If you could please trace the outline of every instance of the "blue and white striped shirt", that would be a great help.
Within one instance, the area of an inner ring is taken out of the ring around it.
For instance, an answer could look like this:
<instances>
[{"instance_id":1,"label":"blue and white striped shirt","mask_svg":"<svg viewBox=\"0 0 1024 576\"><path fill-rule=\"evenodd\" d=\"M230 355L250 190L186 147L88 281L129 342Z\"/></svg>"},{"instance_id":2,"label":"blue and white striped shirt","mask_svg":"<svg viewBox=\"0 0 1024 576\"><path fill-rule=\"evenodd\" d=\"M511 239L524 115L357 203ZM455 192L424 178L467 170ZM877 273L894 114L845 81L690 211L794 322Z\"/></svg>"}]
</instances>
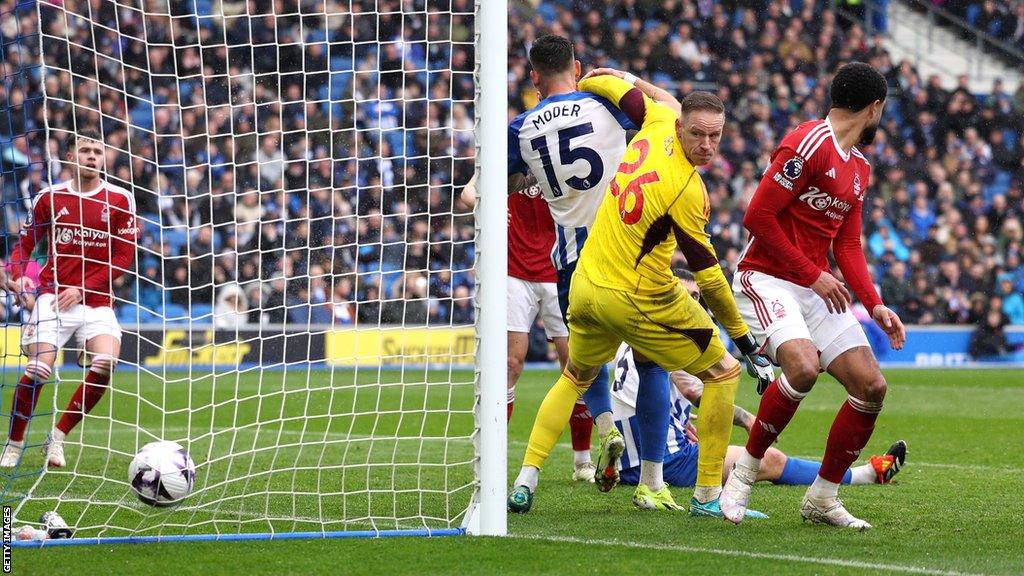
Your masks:
<instances>
[{"instance_id":1,"label":"blue and white striped shirt","mask_svg":"<svg viewBox=\"0 0 1024 576\"><path fill-rule=\"evenodd\" d=\"M627 130L639 129L624 113L605 99L587 92L573 92L550 96L514 119L508 127L508 174L532 172L540 185L556 226L556 241L551 254L556 269L563 269L576 260L592 225L608 184L614 175L625 151Z\"/></svg>"}]
</instances>

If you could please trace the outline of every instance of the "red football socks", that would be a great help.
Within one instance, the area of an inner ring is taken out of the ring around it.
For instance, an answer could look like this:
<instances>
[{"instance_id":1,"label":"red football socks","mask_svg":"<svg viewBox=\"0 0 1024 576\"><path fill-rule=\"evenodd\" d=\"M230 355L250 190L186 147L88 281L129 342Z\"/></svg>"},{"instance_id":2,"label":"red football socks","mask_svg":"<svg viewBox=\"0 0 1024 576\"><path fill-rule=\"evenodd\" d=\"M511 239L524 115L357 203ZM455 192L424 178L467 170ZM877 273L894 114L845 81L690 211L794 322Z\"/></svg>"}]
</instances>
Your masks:
<instances>
[{"instance_id":1,"label":"red football socks","mask_svg":"<svg viewBox=\"0 0 1024 576\"><path fill-rule=\"evenodd\" d=\"M790 386L783 375L772 382L762 396L756 420L752 427L746 446L747 452L755 458L759 459L763 458L766 451L776 440L792 418L806 393L799 393Z\"/></svg>"},{"instance_id":2,"label":"red football socks","mask_svg":"<svg viewBox=\"0 0 1024 576\"><path fill-rule=\"evenodd\" d=\"M110 378L110 374L102 374L89 370L83 382L74 393L56 428L68 435L72 429L82 420L85 414L89 413L104 395Z\"/></svg>"},{"instance_id":3,"label":"red football socks","mask_svg":"<svg viewBox=\"0 0 1024 576\"><path fill-rule=\"evenodd\" d=\"M22 375L16 388L12 408L12 414L9 435L10 440L16 442L23 441L26 428L36 406L42 385L37 383L26 375Z\"/></svg>"},{"instance_id":4,"label":"red football socks","mask_svg":"<svg viewBox=\"0 0 1024 576\"><path fill-rule=\"evenodd\" d=\"M823 479L836 483L840 483L846 471L857 459L871 437L878 414L883 404L863 401L849 397L840 409L830 430L819 474Z\"/></svg>"},{"instance_id":5,"label":"red football socks","mask_svg":"<svg viewBox=\"0 0 1024 576\"><path fill-rule=\"evenodd\" d=\"M570 428L573 451L589 451L591 447L591 440L593 425L593 419L584 403L579 402L574 405L572 414L570 418Z\"/></svg>"}]
</instances>

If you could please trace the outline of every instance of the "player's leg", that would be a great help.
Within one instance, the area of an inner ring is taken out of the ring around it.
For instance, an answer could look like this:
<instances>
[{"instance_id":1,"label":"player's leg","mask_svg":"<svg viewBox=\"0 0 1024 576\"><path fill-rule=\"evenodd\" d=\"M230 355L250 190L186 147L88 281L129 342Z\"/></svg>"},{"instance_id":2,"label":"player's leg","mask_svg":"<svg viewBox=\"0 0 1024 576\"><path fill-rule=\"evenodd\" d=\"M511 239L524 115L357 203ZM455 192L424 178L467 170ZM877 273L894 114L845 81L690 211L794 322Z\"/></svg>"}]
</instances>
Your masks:
<instances>
[{"instance_id":1,"label":"player's leg","mask_svg":"<svg viewBox=\"0 0 1024 576\"><path fill-rule=\"evenodd\" d=\"M596 467L592 462L590 449L593 419L584 398L590 393L589 389L582 400L577 402L573 409L569 424L574 457L574 464L572 476L573 481L594 482ZM548 339L554 343L560 366L564 371L568 358L568 331L562 310L558 287L556 283L534 283L540 307L539 314L543 322ZM568 301L566 293L565 303L567 307Z\"/></svg>"},{"instance_id":2,"label":"player's leg","mask_svg":"<svg viewBox=\"0 0 1024 576\"><path fill-rule=\"evenodd\" d=\"M515 387L522 372L525 359L529 345L529 333L540 309L540 303L531 290L530 283L510 275L507 280L507 420L511 418L515 396Z\"/></svg>"},{"instance_id":3,"label":"player's leg","mask_svg":"<svg viewBox=\"0 0 1024 576\"><path fill-rule=\"evenodd\" d=\"M810 485L816 476L821 462L789 457L779 450L771 446L765 453L761 461L756 480L761 481L767 481L781 485ZM745 448L740 446L730 446L726 459L727 471L745 452ZM848 472L847 476L843 478L843 483L849 483L852 475ZM722 478L724 482L728 478Z\"/></svg>"},{"instance_id":4,"label":"player's leg","mask_svg":"<svg viewBox=\"0 0 1024 576\"><path fill-rule=\"evenodd\" d=\"M694 487L697 475L698 447L697 443L683 443L676 452L666 454L663 463L663 478L664 486L658 491L653 491L641 482L637 482L637 487L633 497L633 502L636 507L642 510L662 510L681 511L686 509L676 504L669 490L669 486L680 487ZM639 469L635 477L639 480Z\"/></svg>"},{"instance_id":5,"label":"player's leg","mask_svg":"<svg viewBox=\"0 0 1024 576\"><path fill-rule=\"evenodd\" d=\"M716 411L723 412L727 429L720 447L713 438L709 457L702 454L698 462L697 493L711 501L716 499L721 487L719 478L733 412L732 403L739 377L739 365L732 357L727 355L714 324L708 313L680 287L673 294L654 297L628 295L635 313L622 319L623 337L633 348L641 378L636 404L641 465L641 485L657 494L664 485L664 453L670 406L668 371L681 369L703 378L705 383L702 401L702 429L710 426L703 419L706 412L712 430L710 436L722 435ZM717 457L718 463L709 487L702 482L710 462ZM643 501L643 491L639 486L633 502ZM671 498L666 489L665 498Z\"/></svg>"},{"instance_id":6,"label":"player's leg","mask_svg":"<svg viewBox=\"0 0 1024 576\"><path fill-rule=\"evenodd\" d=\"M767 481L780 485L811 485L817 477L822 462L786 456L781 450L772 447L767 450L758 473L757 481ZM904 467L906 456L906 443L901 440L893 444L885 454L873 456L864 464L851 468L844 474L841 483L850 485L887 484ZM730 446L725 460L727 472L745 451L743 446Z\"/></svg>"},{"instance_id":7,"label":"player's leg","mask_svg":"<svg viewBox=\"0 0 1024 576\"><path fill-rule=\"evenodd\" d=\"M671 399L668 373L655 362L634 349L634 359L638 374L638 391L635 405L639 432L638 446L641 460L641 475L640 482L656 494L664 486L663 473L663 464L665 453L665 437L670 418L669 409Z\"/></svg>"},{"instance_id":8,"label":"player's leg","mask_svg":"<svg viewBox=\"0 0 1024 576\"><path fill-rule=\"evenodd\" d=\"M608 373L606 367L601 366L594 382L577 402L570 417L570 436L574 454L574 464L583 465L590 460L591 438L595 421L597 422L599 433L602 437L614 428L608 389ZM557 282L555 288L555 297L563 324L568 326L569 296L577 262L573 262L557 272Z\"/></svg>"},{"instance_id":9,"label":"player's leg","mask_svg":"<svg viewBox=\"0 0 1024 576\"><path fill-rule=\"evenodd\" d=\"M723 497L722 478L732 430L734 401L740 378L739 364L732 356L723 353L721 360L709 369L696 375L704 382L704 390L701 398L699 434L700 444L696 484L690 506L691 516L723 518L724 514L722 506ZM762 513L744 508L739 517L762 519L768 517Z\"/></svg>"},{"instance_id":10,"label":"player's leg","mask_svg":"<svg viewBox=\"0 0 1024 576\"><path fill-rule=\"evenodd\" d=\"M734 277L734 291L738 309L757 339L765 344L765 352L782 367L781 375L771 383L762 396L756 418L747 441L745 453L740 454L723 488L721 504L724 513L730 521L740 522L744 517L752 486L757 480L762 459L769 448L789 423L802 400L813 387L820 370L817 347L808 328L803 309L800 304L801 288L770 276L744 270ZM824 303L811 291L807 291L824 309ZM767 302L772 304L770 311Z\"/></svg>"},{"instance_id":11,"label":"player's leg","mask_svg":"<svg viewBox=\"0 0 1024 576\"><path fill-rule=\"evenodd\" d=\"M515 481L512 493L509 497L508 504L510 511L521 513L528 512L532 505L532 496L536 489L539 478L539 471L549 455L571 415L575 404L597 376L598 368L594 366L575 366L571 356L569 362L554 385L548 392L540 406L530 436L522 467ZM570 352L574 344L570 338Z\"/></svg>"},{"instance_id":12,"label":"player's leg","mask_svg":"<svg viewBox=\"0 0 1024 576\"><path fill-rule=\"evenodd\" d=\"M39 296L33 304L31 316L22 328L21 343L23 353L28 357L25 371L20 378L13 397L8 439L0 456L0 467L14 467L19 461L25 445L25 433L35 409L42 386L51 379L52 371L58 350L72 336L75 324L70 317L66 322L58 322L53 294L44 294Z\"/></svg>"},{"instance_id":13,"label":"player's leg","mask_svg":"<svg viewBox=\"0 0 1024 576\"><path fill-rule=\"evenodd\" d=\"M507 372L507 420L510 421L513 411L516 385L524 367L525 358L529 347L529 333L517 332L510 330L507 333Z\"/></svg>"},{"instance_id":14,"label":"player's leg","mask_svg":"<svg viewBox=\"0 0 1024 576\"><path fill-rule=\"evenodd\" d=\"M62 467L66 464L63 448L64 439L98 403L107 390L112 372L116 366L120 350L120 341L109 334L94 337L86 342L85 353L90 360L88 370L83 381L72 395L58 422L50 433L50 438L44 447L49 467Z\"/></svg>"},{"instance_id":15,"label":"player's leg","mask_svg":"<svg viewBox=\"0 0 1024 576\"><path fill-rule=\"evenodd\" d=\"M859 325L850 325L822 350L822 362L828 371L847 388L848 397L840 409L830 429L822 464L817 477L807 491L801 510L803 517L815 522L860 529L871 528L870 524L851 515L838 499L838 488L842 478L870 439L887 390L887 384L870 349L866 344L866 339Z\"/></svg>"},{"instance_id":16,"label":"player's leg","mask_svg":"<svg viewBox=\"0 0 1024 576\"><path fill-rule=\"evenodd\" d=\"M49 441L44 447L49 465L53 467L59 467L65 465L63 449L63 441L75 426L96 406L107 390L113 372L117 364L120 352L121 329L112 308L78 306L77 310L81 315L83 322L76 332L84 352L84 356L88 370L83 381L72 395L60 419L51 432Z\"/></svg>"},{"instance_id":17,"label":"player's leg","mask_svg":"<svg viewBox=\"0 0 1024 576\"><path fill-rule=\"evenodd\" d=\"M35 343L26 346L24 351L28 358L25 370L21 376L15 390L12 405L8 439L0 456L0 467L7 468L16 466L19 461L25 445L25 433L34 412L42 386L50 380L58 349L51 343Z\"/></svg>"},{"instance_id":18,"label":"player's leg","mask_svg":"<svg viewBox=\"0 0 1024 576\"><path fill-rule=\"evenodd\" d=\"M566 367L545 397L537 413L522 466L508 501L509 509L514 512L527 512L532 504L532 497L537 485L539 472L569 419L575 404L595 379L600 367L612 359L619 344L620 337L610 333L602 324L599 310L614 311L613 303L607 302L611 295L598 293L614 292L596 288L584 280L573 287L573 322L570 326L569 357Z\"/></svg>"},{"instance_id":19,"label":"player's leg","mask_svg":"<svg viewBox=\"0 0 1024 576\"><path fill-rule=\"evenodd\" d=\"M560 370L564 370L568 360L568 339L567 335L562 337L556 337L550 338L554 347Z\"/></svg>"}]
</instances>

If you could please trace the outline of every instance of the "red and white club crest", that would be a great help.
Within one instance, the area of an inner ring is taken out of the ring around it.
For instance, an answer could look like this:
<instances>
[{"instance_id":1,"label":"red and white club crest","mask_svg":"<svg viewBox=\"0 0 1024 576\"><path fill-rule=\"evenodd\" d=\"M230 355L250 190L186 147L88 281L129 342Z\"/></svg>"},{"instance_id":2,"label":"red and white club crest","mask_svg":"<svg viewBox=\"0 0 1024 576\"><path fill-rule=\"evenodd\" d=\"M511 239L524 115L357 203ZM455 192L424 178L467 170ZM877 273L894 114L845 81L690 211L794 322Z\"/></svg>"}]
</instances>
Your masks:
<instances>
[{"instance_id":1,"label":"red and white club crest","mask_svg":"<svg viewBox=\"0 0 1024 576\"><path fill-rule=\"evenodd\" d=\"M777 319L783 319L786 315L786 311L784 306L779 300L774 300L772 303L772 311Z\"/></svg>"},{"instance_id":2,"label":"red and white club crest","mask_svg":"<svg viewBox=\"0 0 1024 576\"><path fill-rule=\"evenodd\" d=\"M109 216L110 216L108 207L103 207L101 211L100 217L102 222L106 223L109 222Z\"/></svg>"},{"instance_id":3,"label":"red and white club crest","mask_svg":"<svg viewBox=\"0 0 1024 576\"><path fill-rule=\"evenodd\" d=\"M863 195L862 186L859 174L855 174L853 184L853 192L855 197L859 200L861 200Z\"/></svg>"}]
</instances>

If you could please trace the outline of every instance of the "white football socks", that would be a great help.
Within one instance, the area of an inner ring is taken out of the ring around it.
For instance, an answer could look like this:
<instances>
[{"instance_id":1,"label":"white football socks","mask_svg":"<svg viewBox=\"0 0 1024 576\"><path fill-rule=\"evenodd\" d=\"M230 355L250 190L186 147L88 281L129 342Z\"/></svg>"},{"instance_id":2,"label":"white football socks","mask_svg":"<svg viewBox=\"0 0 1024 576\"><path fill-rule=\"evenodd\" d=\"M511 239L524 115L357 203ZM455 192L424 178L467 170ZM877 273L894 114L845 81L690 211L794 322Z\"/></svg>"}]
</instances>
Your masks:
<instances>
[{"instance_id":1,"label":"white football socks","mask_svg":"<svg viewBox=\"0 0 1024 576\"><path fill-rule=\"evenodd\" d=\"M746 483L751 484L755 482L760 468L761 460L750 455L747 450L743 450L740 456L735 463L735 471Z\"/></svg>"},{"instance_id":2,"label":"white football socks","mask_svg":"<svg viewBox=\"0 0 1024 576\"><path fill-rule=\"evenodd\" d=\"M604 412L596 417L594 420L599 436L602 437L615 427L611 412Z\"/></svg>"},{"instance_id":3,"label":"white football socks","mask_svg":"<svg viewBox=\"0 0 1024 576\"><path fill-rule=\"evenodd\" d=\"M523 466L514 484L516 486L526 486L531 492L535 492L538 483L539 469L529 466Z\"/></svg>"},{"instance_id":4,"label":"white football socks","mask_svg":"<svg viewBox=\"0 0 1024 576\"><path fill-rule=\"evenodd\" d=\"M574 450L574 465L578 467L579 466L591 462L591 454L589 450Z\"/></svg>"},{"instance_id":5,"label":"white football socks","mask_svg":"<svg viewBox=\"0 0 1024 576\"><path fill-rule=\"evenodd\" d=\"M722 486L696 486L695 488L693 497L699 502L703 504L716 500L720 497L722 490Z\"/></svg>"},{"instance_id":6,"label":"white football socks","mask_svg":"<svg viewBox=\"0 0 1024 576\"><path fill-rule=\"evenodd\" d=\"M662 489L664 485L663 478L663 463L650 461L646 460L642 460L640 470L640 483L648 487L651 491L656 492Z\"/></svg>"},{"instance_id":7,"label":"white football socks","mask_svg":"<svg viewBox=\"0 0 1024 576\"><path fill-rule=\"evenodd\" d=\"M818 501L823 501L837 498L838 494L839 484L828 481L818 475L808 489L806 494L808 498Z\"/></svg>"},{"instance_id":8,"label":"white football socks","mask_svg":"<svg viewBox=\"0 0 1024 576\"><path fill-rule=\"evenodd\" d=\"M869 464L862 465L851 468L851 485L873 484L878 482L876 473L873 467Z\"/></svg>"}]
</instances>

